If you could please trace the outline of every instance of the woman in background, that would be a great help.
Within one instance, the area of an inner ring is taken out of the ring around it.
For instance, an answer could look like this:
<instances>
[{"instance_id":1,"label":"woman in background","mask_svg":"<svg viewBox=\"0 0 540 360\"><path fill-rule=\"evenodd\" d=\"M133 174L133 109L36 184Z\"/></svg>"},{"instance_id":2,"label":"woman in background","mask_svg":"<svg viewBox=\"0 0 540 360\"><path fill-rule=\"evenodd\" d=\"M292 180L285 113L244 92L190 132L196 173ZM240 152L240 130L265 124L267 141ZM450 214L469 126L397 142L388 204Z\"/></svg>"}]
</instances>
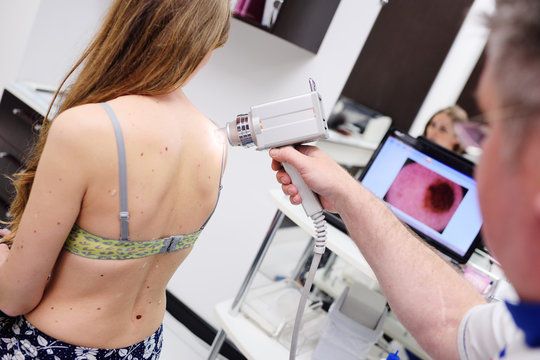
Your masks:
<instances>
[{"instance_id":1,"label":"woman in background","mask_svg":"<svg viewBox=\"0 0 540 360\"><path fill-rule=\"evenodd\" d=\"M38 143L25 171L18 174L15 183L17 194L10 210L12 217L0 248L0 348L0 355L27 356L43 359L106 358L158 358L161 349L162 323L165 310L165 288L172 275L188 254L214 209L218 198L225 157L225 147L215 136L215 125L192 105L181 89L210 58L212 51L225 43L230 25L229 0L115 0L112 5L101 28L68 77L77 69L79 76L65 92L54 122L45 118Z\"/></svg>"},{"instance_id":2,"label":"woman in background","mask_svg":"<svg viewBox=\"0 0 540 360\"><path fill-rule=\"evenodd\" d=\"M460 154L463 154L465 151L456 134L455 127L455 123L467 123L469 119L466 111L457 105L455 105L443 109L435 113L429 120L426 125L422 135L441 146Z\"/></svg>"}]
</instances>

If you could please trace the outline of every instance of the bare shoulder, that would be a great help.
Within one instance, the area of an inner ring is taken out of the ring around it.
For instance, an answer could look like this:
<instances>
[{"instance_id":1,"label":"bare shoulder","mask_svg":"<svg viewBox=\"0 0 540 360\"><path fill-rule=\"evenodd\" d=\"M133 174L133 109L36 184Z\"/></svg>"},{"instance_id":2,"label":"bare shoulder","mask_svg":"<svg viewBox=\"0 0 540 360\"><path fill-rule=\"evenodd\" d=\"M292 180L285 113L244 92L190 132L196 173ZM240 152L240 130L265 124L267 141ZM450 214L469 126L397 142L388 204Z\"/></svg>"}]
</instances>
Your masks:
<instances>
[{"instance_id":1,"label":"bare shoulder","mask_svg":"<svg viewBox=\"0 0 540 360\"><path fill-rule=\"evenodd\" d=\"M111 126L104 108L98 104L85 104L67 110L61 113L53 120L49 131L48 140L58 140L69 141L83 145L87 142L91 142L101 138L105 132L110 132Z\"/></svg>"},{"instance_id":2,"label":"bare shoulder","mask_svg":"<svg viewBox=\"0 0 540 360\"><path fill-rule=\"evenodd\" d=\"M57 132L69 132L71 136L76 133L81 133L85 134L85 131L100 130L106 123L105 121L107 117L105 110L100 104L85 104L68 109L61 113L52 121L51 130L53 129Z\"/></svg>"},{"instance_id":3,"label":"bare shoulder","mask_svg":"<svg viewBox=\"0 0 540 360\"><path fill-rule=\"evenodd\" d=\"M96 153L106 148L112 134L112 129L105 110L98 104L86 104L69 109L57 115L52 122L47 137L44 155L50 154L57 159L62 159L66 161L72 159L80 163L85 163L90 159L95 158Z\"/></svg>"},{"instance_id":4,"label":"bare shoulder","mask_svg":"<svg viewBox=\"0 0 540 360\"><path fill-rule=\"evenodd\" d=\"M200 129L199 140L199 148L197 151L205 153L209 156L220 161L223 155L226 159L227 151L226 143L227 143L226 133L220 129L220 125L197 110L195 116L199 117L199 125Z\"/></svg>"}]
</instances>

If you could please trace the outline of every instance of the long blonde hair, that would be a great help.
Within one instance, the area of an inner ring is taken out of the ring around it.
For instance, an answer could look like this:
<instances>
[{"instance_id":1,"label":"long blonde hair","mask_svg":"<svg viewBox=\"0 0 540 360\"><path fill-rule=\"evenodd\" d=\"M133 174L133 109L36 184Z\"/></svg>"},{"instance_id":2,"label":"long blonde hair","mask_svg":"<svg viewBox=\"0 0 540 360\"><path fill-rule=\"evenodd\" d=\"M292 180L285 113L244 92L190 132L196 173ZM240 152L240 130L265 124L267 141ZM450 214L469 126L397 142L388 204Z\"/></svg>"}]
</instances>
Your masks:
<instances>
[{"instance_id":1,"label":"long blonde hair","mask_svg":"<svg viewBox=\"0 0 540 360\"><path fill-rule=\"evenodd\" d=\"M58 113L78 105L108 101L123 95L158 95L171 92L182 86L209 52L223 45L227 41L230 24L230 0L115 0L108 12L101 27L88 47L61 83L53 101L57 99L59 91L74 72L80 68L77 78L64 93L58 107ZM26 169L15 175L14 185L16 190L16 195L10 207L11 219L7 223L13 234L3 240L9 244L17 230L32 187L38 163L42 153L50 126L51 103L36 144L26 163Z\"/></svg>"}]
</instances>

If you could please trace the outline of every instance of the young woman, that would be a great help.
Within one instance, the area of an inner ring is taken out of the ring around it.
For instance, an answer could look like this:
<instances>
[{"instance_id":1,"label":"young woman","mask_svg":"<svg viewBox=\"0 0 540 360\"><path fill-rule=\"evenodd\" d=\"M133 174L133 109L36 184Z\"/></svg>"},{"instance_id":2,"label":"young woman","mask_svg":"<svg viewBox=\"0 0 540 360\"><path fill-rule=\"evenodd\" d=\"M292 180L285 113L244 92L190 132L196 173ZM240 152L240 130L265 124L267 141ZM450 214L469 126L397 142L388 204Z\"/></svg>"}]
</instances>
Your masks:
<instances>
[{"instance_id":1,"label":"young woman","mask_svg":"<svg viewBox=\"0 0 540 360\"><path fill-rule=\"evenodd\" d=\"M216 206L225 157L225 147L215 136L216 126L192 105L181 89L209 59L213 50L225 44L230 24L229 0L115 0L112 5L101 28L68 77L77 69L78 76L65 92L54 122L46 119L37 145L25 171L18 174L15 183L17 194L10 210L13 217L3 234L5 244L0 245L0 311L0 355L34 356L40 359L109 358L158 358L161 348L161 324L165 310L165 288L172 275L186 257Z\"/></svg>"},{"instance_id":2,"label":"young woman","mask_svg":"<svg viewBox=\"0 0 540 360\"><path fill-rule=\"evenodd\" d=\"M456 123L468 123L468 116L464 109L456 105L454 105L443 109L437 112L431 117L426 125L422 135L436 143L448 149L463 155L465 150L461 144L456 133L455 128Z\"/></svg>"}]
</instances>

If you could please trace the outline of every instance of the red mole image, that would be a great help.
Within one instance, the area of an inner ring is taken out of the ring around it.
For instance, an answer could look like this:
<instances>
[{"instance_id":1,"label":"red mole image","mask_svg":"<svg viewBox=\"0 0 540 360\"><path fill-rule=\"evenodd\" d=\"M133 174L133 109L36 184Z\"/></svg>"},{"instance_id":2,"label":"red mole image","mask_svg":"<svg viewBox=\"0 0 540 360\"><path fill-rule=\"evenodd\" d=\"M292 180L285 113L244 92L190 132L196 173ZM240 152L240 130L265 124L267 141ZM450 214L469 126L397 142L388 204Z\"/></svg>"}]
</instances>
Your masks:
<instances>
[{"instance_id":1,"label":"red mole image","mask_svg":"<svg viewBox=\"0 0 540 360\"><path fill-rule=\"evenodd\" d=\"M385 201L400 210L425 224L435 230L441 233L446 227L462 200L467 190L454 182L447 179L420 164L409 159L402 168L394 180L384 198Z\"/></svg>"}]
</instances>

